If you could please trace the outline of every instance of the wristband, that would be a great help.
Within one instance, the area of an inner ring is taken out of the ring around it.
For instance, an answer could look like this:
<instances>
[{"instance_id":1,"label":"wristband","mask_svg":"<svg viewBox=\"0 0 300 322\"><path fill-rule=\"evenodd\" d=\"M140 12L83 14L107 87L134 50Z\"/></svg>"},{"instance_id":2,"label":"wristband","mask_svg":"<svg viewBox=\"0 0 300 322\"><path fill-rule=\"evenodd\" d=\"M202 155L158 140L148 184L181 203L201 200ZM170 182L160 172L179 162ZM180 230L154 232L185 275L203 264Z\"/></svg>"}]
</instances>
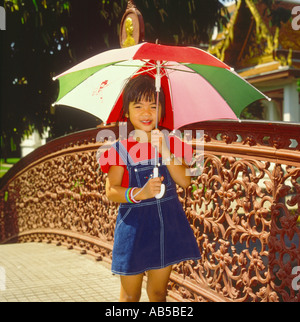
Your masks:
<instances>
[{"instance_id":1,"label":"wristband","mask_svg":"<svg viewBox=\"0 0 300 322\"><path fill-rule=\"evenodd\" d=\"M136 201L134 198L133 194L134 190L138 189L135 187L131 189L133 190L130 191L130 198L135 204L136 202L136 204L141 202L141 199L140 201Z\"/></svg>"},{"instance_id":2,"label":"wristband","mask_svg":"<svg viewBox=\"0 0 300 322\"><path fill-rule=\"evenodd\" d=\"M130 193L133 188L128 188L125 193L125 197L127 202L130 203L134 203L130 198Z\"/></svg>"},{"instance_id":3,"label":"wristband","mask_svg":"<svg viewBox=\"0 0 300 322\"><path fill-rule=\"evenodd\" d=\"M125 197L127 202L129 203L136 204L141 202L142 201L137 201L134 199L133 192L133 191L138 188L135 187L133 188L128 188L125 193Z\"/></svg>"}]
</instances>

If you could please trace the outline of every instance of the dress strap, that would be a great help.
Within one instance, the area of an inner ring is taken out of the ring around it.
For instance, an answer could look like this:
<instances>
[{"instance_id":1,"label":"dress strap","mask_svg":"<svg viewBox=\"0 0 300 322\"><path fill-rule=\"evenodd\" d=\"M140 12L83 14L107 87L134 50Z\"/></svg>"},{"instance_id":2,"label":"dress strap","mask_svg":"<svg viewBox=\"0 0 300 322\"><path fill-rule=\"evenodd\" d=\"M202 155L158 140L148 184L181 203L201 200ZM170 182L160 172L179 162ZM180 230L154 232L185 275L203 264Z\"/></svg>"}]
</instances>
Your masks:
<instances>
[{"instance_id":1,"label":"dress strap","mask_svg":"<svg viewBox=\"0 0 300 322\"><path fill-rule=\"evenodd\" d=\"M113 145L117 152L119 154L125 165L128 165L128 161L130 165L134 165L134 162L124 145L123 146L122 142L118 141Z\"/></svg>"}]
</instances>

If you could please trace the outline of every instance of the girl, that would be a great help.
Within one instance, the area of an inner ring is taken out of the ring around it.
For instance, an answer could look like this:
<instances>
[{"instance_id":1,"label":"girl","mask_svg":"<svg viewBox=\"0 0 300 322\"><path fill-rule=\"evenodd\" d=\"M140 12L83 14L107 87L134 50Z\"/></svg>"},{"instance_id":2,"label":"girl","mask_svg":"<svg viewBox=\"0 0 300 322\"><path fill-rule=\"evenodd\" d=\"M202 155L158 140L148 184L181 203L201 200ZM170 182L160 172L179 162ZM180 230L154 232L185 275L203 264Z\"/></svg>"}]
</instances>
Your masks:
<instances>
[{"instance_id":1,"label":"girl","mask_svg":"<svg viewBox=\"0 0 300 322\"><path fill-rule=\"evenodd\" d=\"M176 165L176 159L170 152L168 143L159 130L155 130L156 135L151 138L151 134L155 128L156 120L155 81L149 75L142 75L130 80L123 91L123 114L134 129L134 135L127 140L119 141L112 146L110 150L103 154L103 160L111 159L118 162L104 165L100 160L102 171L108 173L106 184L106 194L111 201L121 203L116 223L112 263L112 272L121 276L121 286L120 301L139 302L144 273L147 272L147 292L150 302L166 302L167 286L173 264L188 260L196 260L200 258L200 252L191 228L176 193L176 183L186 189L190 183L190 177L186 175L186 167L182 164ZM154 145L158 148L160 155L159 177L152 178L153 168ZM164 116L165 112L164 95L162 91L159 101L159 122ZM160 192L162 183L165 183L166 191L161 200L154 197ZM164 161L161 156L172 156Z\"/></svg>"}]
</instances>

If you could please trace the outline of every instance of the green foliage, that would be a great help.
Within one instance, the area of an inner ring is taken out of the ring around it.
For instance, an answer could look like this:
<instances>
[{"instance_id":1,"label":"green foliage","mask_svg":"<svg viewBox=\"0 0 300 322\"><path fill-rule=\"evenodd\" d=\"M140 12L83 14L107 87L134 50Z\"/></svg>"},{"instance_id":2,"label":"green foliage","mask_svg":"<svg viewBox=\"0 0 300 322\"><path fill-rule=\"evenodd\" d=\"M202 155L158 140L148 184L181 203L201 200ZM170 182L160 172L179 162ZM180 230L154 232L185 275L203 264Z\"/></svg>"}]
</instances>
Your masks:
<instances>
[{"instance_id":1,"label":"green foliage","mask_svg":"<svg viewBox=\"0 0 300 322\"><path fill-rule=\"evenodd\" d=\"M65 63L70 56L68 38L64 24L69 18L69 1L15 0L11 1L5 0L0 5L4 5L6 12L7 30L1 33L1 73L0 77L1 87L0 101L1 107L1 154L5 158L19 146L21 138L24 134L30 135L34 129L42 133L45 127L51 124L50 107L57 90L52 78L55 66L59 66L60 61Z\"/></svg>"},{"instance_id":2,"label":"green foliage","mask_svg":"<svg viewBox=\"0 0 300 322\"><path fill-rule=\"evenodd\" d=\"M271 18L270 22L272 27L273 26L280 27L282 23L286 23L291 17L291 11L283 7L279 6L273 6L277 2L279 1L273 0L253 0L254 3L262 3L266 5L266 8L264 14L270 17Z\"/></svg>"},{"instance_id":3,"label":"green foliage","mask_svg":"<svg viewBox=\"0 0 300 322\"><path fill-rule=\"evenodd\" d=\"M97 120L75 111L67 110L51 109L51 105L56 99L58 88L57 82L52 82L52 77L58 74L79 62L102 51L112 48L119 48L119 29L122 16L127 6L127 0L88 0L84 1L72 0L0 0L0 5L5 7L7 24L6 31L1 32L0 93L1 154L5 159L13 150L18 148L22 136L31 134L33 130L38 130L41 134L46 127L50 127L52 136L54 137L96 125ZM134 0L137 6L144 16L146 31L145 40L154 42L159 39L160 43L190 45L196 46L209 40L213 27L226 21L226 14L218 0Z\"/></svg>"},{"instance_id":4,"label":"green foliage","mask_svg":"<svg viewBox=\"0 0 300 322\"><path fill-rule=\"evenodd\" d=\"M263 120L264 118L265 108L262 102L260 101L256 101L258 102L255 102L246 107L242 112L240 116L240 119L257 120Z\"/></svg>"},{"instance_id":5,"label":"green foliage","mask_svg":"<svg viewBox=\"0 0 300 322\"><path fill-rule=\"evenodd\" d=\"M228 17L225 9L218 0L197 0L157 0L155 1L135 0L136 5L144 15L146 30L146 39L153 42L157 39L162 43L167 43L185 45L191 45L198 46L202 43L208 43L212 32L216 24L223 24L227 22Z\"/></svg>"},{"instance_id":6,"label":"green foliage","mask_svg":"<svg viewBox=\"0 0 300 322\"><path fill-rule=\"evenodd\" d=\"M0 72L0 122L1 154L5 159L15 148L17 151L22 136L31 134L35 129L42 133L45 127L51 127L52 138L58 136L96 125L99 120L69 108L52 110L50 105L55 101L58 90L58 83L52 81L52 77L67 69L78 62L102 51L112 48L119 48L119 29L122 16L127 6L127 0L88 0L84 1L72 0L0 0L0 5L6 8L6 31L1 32L0 43L1 49ZM145 41L155 42L158 38L160 43L198 46L209 42L210 36L215 25L223 26L228 20L228 13L218 0L135 0L136 5L143 15L145 23ZM289 17L288 13L277 7L273 10L274 0L253 0L267 5L265 14L271 15L273 25L280 25L281 21L286 21ZM245 111L245 117L261 117L251 108Z\"/></svg>"}]
</instances>

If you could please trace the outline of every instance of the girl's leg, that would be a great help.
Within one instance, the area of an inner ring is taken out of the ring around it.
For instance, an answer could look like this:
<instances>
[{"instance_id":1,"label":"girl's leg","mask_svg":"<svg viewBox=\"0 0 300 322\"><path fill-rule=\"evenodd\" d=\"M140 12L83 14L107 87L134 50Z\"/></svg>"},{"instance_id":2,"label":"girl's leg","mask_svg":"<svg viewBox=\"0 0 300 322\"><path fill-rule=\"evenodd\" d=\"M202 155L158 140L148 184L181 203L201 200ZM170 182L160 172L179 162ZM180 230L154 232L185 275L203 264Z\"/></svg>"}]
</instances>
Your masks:
<instances>
[{"instance_id":1,"label":"girl's leg","mask_svg":"<svg viewBox=\"0 0 300 322\"><path fill-rule=\"evenodd\" d=\"M167 287L169 280L170 275L172 270L172 266L168 266L168 267L161 269L148 271L147 292L149 299L150 302L166 302L167 291Z\"/></svg>"},{"instance_id":2,"label":"girl's leg","mask_svg":"<svg viewBox=\"0 0 300 322\"><path fill-rule=\"evenodd\" d=\"M144 274L143 273L138 275L122 276L120 277L121 281L121 283L120 302L137 302L140 300L141 294L141 289L143 280L143 276Z\"/></svg>"}]
</instances>

